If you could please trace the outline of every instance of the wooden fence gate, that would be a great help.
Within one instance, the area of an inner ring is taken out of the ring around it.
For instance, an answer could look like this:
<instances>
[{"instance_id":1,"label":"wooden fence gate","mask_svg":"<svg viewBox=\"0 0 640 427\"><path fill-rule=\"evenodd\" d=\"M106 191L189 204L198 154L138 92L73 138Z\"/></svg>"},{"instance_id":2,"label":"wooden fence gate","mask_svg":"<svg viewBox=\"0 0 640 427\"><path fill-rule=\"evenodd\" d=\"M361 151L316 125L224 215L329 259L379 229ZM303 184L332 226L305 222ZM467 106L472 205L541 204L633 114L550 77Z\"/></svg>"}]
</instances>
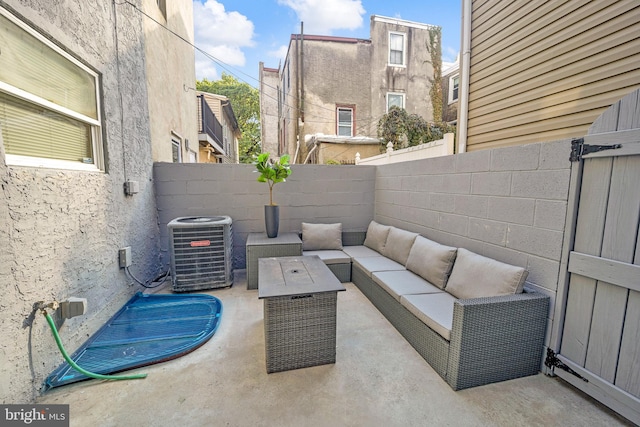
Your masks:
<instances>
[{"instance_id":1,"label":"wooden fence gate","mask_svg":"<svg viewBox=\"0 0 640 427\"><path fill-rule=\"evenodd\" d=\"M569 198L567 235L565 242L563 268L566 274L561 276L556 303L554 327L546 363L560 377L603 403L635 423L640 425L640 242L639 237L640 209L640 91L636 91L610 107L592 126L588 135L582 139L573 141L571 194Z\"/></svg>"}]
</instances>

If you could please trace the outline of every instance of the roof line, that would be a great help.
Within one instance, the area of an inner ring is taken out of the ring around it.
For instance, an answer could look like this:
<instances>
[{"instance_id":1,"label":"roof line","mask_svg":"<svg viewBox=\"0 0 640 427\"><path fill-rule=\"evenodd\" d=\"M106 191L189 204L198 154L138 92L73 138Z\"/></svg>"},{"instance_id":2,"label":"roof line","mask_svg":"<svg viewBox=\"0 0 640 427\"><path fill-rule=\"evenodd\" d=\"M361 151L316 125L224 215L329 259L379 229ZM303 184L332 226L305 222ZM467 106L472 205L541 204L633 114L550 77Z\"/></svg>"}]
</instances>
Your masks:
<instances>
[{"instance_id":1,"label":"roof line","mask_svg":"<svg viewBox=\"0 0 640 427\"><path fill-rule=\"evenodd\" d=\"M371 43L371 39L364 39L345 37L330 36L318 35L311 35L303 34L305 35L297 34L291 34L291 40L299 40L303 38L304 40L323 41L327 41L345 43Z\"/></svg>"}]
</instances>

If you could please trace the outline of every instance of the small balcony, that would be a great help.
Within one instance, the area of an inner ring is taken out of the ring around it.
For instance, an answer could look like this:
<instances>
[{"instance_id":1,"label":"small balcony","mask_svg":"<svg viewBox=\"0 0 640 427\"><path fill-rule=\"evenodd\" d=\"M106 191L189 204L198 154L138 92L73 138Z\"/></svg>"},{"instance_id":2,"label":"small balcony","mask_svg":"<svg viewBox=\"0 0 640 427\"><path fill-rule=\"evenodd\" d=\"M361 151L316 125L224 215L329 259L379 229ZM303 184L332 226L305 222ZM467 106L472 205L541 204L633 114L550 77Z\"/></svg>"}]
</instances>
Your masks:
<instances>
[{"instance_id":1,"label":"small balcony","mask_svg":"<svg viewBox=\"0 0 640 427\"><path fill-rule=\"evenodd\" d=\"M198 110L198 128L199 140L202 145L211 147L216 155L224 155L223 130L221 124L207 103L205 98L202 94L197 96Z\"/></svg>"}]
</instances>

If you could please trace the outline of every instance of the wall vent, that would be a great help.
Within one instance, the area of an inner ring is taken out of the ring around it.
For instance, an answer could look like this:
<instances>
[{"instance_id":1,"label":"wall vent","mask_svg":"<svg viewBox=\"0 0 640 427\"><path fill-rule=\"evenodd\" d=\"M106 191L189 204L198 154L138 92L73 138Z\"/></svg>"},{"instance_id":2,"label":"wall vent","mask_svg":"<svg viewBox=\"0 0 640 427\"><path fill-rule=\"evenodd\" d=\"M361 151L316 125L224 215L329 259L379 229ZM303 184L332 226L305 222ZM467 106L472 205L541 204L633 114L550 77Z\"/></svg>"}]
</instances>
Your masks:
<instances>
[{"instance_id":1,"label":"wall vent","mask_svg":"<svg viewBox=\"0 0 640 427\"><path fill-rule=\"evenodd\" d=\"M233 247L232 230L232 219L228 216L214 216L210 217L182 217L172 220L168 225L170 240L171 262L171 272L173 291L182 292L227 287L233 285L232 254Z\"/></svg>"}]
</instances>

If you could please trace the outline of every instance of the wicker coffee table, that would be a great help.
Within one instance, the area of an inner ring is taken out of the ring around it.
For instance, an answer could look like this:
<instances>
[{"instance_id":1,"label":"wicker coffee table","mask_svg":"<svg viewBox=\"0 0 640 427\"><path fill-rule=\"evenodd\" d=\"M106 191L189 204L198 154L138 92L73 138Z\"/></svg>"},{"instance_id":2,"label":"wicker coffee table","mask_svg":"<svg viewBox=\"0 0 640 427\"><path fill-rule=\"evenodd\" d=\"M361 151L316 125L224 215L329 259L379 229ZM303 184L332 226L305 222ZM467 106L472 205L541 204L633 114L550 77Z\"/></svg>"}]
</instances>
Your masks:
<instances>
[{"instance_id":1,"label":"wicker coffee table","mask_svg":"<svg viewBox=\"0 0 640 427\"><path fill-rule=\"evenodd\" d=\"M260 258L259 263L258 288L259 298L264 300L264 319L266 362L267 372L270 373L332 363L336 361L336 310L337 292L346 289L318 256L294 256L290 257Z\"/></svg>"}]
</instances>

